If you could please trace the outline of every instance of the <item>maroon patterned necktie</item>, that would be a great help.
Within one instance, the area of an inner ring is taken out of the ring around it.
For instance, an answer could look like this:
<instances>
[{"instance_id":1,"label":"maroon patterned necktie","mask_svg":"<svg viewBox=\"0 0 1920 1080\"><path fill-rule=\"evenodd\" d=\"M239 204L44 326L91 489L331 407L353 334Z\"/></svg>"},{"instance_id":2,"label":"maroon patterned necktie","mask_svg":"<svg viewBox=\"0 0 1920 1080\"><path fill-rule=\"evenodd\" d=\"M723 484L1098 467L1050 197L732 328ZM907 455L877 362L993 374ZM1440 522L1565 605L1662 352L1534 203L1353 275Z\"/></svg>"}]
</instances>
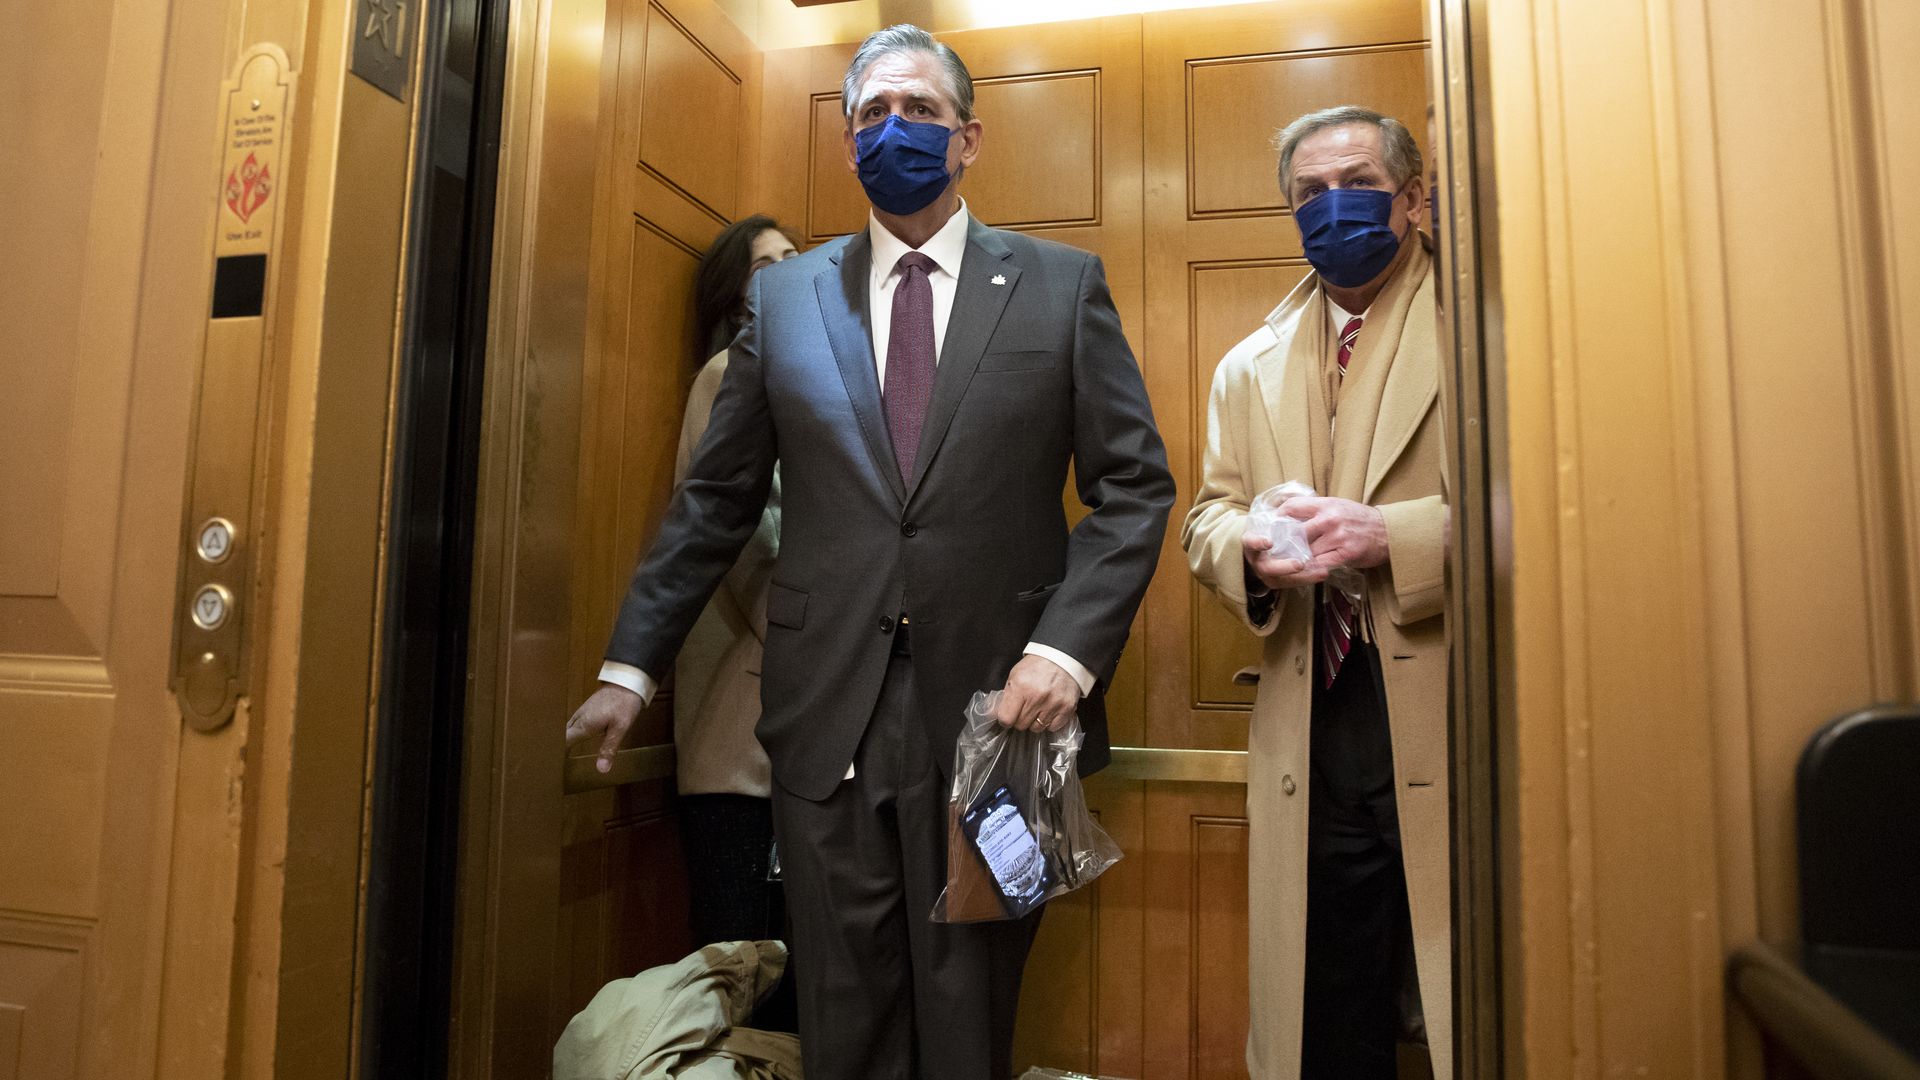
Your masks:
<instances>
[{"instance_id":1,"label":"maroon patterned necktie","mask_svg":"<svg viewBox=\"0 0 1920 1080\"><path fill-rule=\"evenodd\" d=\"M1340 588L1329 582L1321 584L1321 602L1318 607L1320 626L1317 668L1324 688L1332 688L1344 660L1351 650L1357 619L1355 605ZM1343 382L1351 358L1353 347L1363 321L1360 317L1352 317L1340 333L1337 356L1338 376Z\"/></svg>"},{"instance_id":2,"label":"maroon patterned necktie","mask_svg":"<svg viewBox=\"0 0 1920 1080\"><path fill-rule=\"evenodd\" d=\"M885 369L884 408L896 459L903 480L910 481L919 442L933 388L935 369L935 346L932 291L928 274L938 265L932 259L917 251L909 251L898 260L900 279L894 291Z\"/></svg>"}]
</instances>

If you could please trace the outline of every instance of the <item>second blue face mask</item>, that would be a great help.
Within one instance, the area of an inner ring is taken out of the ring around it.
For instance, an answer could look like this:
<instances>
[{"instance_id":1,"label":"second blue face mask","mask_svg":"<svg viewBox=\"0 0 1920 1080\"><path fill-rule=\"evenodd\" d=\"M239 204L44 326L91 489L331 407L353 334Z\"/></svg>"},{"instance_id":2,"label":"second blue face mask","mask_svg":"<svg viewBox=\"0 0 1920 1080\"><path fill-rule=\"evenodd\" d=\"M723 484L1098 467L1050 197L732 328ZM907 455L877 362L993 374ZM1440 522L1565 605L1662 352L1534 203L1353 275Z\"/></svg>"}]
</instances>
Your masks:
<instances>
[{"instance_id":1,"label":"second blue face mask","mask_svg":"<svg viewBox=\"0 0 1920 1080\"><path fill-rule=\"evenodd\" d=\"M1395 193L1376 189L1338 188L1325 191L1298 208L1295 214L1307 259L1324 280L1340 288L1362 286L1382 272L1392 261L1401 243L1389 224Z\"/></svg>"},{"instance_id":2,"label":"second blue face mask","mask_svg":"<svg viewBox=\"0 0 1920 1080\"><path fill-rule=\"evenodd\" d=\"M946 165L948 144L955 131L941 124L906 121L896 115L856 133L855 141L859 178L873 205L890 214L901 216L911 215L932 203L952 180Z\"/></svg>"}]
</instances>

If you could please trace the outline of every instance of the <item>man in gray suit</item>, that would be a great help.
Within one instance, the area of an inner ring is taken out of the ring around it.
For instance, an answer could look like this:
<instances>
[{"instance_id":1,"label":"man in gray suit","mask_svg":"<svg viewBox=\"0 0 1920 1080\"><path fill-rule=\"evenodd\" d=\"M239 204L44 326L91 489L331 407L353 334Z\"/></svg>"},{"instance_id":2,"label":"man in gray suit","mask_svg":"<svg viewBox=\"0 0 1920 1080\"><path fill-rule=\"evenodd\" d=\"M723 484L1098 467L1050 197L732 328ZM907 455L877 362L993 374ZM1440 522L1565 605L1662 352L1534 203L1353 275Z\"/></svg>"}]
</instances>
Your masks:
<instances>
[{"instance_id":1,"label":"man in gray suit","mask_svg":"<svg viewBox=\"0 0 1920 1080\"><path fill-rule=\"evenodd\" d=\"M1081 772L1094 772L1109 758L1103 694L1155 565L1175 491L1140 374L1127 345L1098 259L1080 250L984 226L970 217L955 188L982 145L969 73L954 52L914 26L876 32L855 55L843 83L847 159L873 203L868 229L762 271L750 285L751 323L736 343L708 428L653 547L637 570L607 651L602 686L568 724L569 740L599 739L603 769L708 597L754 529L778 460L785 502L782 544L768 599L759 736L773 764L775 823L791 913L806 1072L824 1080L1007 1077L1021 971L1038 919L958 925L929 921L946 876L948 772L970 694L1005 686L998 719L1021 730L1058 728L1077 712L1086 732ZM1069 531L1060 495L1070 467L1087 515Z\"/></svg>"}]
</instances>

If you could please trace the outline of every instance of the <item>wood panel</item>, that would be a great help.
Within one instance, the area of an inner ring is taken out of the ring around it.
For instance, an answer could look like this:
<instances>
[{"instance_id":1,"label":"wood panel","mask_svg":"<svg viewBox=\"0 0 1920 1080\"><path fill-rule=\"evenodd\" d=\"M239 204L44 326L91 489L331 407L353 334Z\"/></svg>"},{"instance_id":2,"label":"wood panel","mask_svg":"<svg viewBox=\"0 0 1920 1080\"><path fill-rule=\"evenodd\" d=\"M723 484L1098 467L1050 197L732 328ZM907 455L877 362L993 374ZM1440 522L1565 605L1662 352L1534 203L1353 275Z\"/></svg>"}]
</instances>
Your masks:
<instances>
[{"instance_id":1,"label":"wood panel","mask_svg":"<svg viewBox=\"0 0 1920 1080\"><path fill-rule=\"evenodd\" d=\"M1187 67L1188 212L1192 217L1258 215L1287 211L1276 181L1276 158L1271 148L1277 117L1290 118L1322 108L1359 102L1405 123L1425 149L1426 45L1416 40L1411 42L1190 60Z\"/></svg>"},{"instance_id":2,"label":"wood panel","mask_svg":"<svg viewBox=\"0 0 1920 1080\"><path fill-rule=\"evenodd\" d=\"M63 1080L79 1076L79 1051L81 1046L86 930L80 927L38 919L0 916L0 1080Z\"/></svg>"},{"instance_id":3,"label":"wood panel","mask_svg":"<svg viewBox=\"0 0 1920 1080\"><path fill-rule=\"evenodd\" d=\"M45 42L103 41L113 26L113 3L104 0L18 11L22 23L0 48L0 94L9 102L33 102L34 109L9 109L0 124L12 160L25 165L0 170L0 247L18 256L0 260L0 324L9 327L9 355L47 359L72 357L80 340L88 246L74 240L86 235L99 163L92 149L100 133L102 99L107 86L106 49L83 55L45 48ZM71 452L75 371L70 363L42 363L8 371L9 393L0 396L0 505L9 508L0 517L0 596L16 598L56 596L69 497L105 496L107 489L71 493L66 486Z\"/></svg>"},{"instance_id":4,"label":"wood panel","mask_svg":"<svg viewBox=\"0 0 1920 1080\"><path fill-rule=\"evenodd\" d=\"M1236 1075L1245 1069L1244 1048L1249 1025L1248 822L1244 816L1222 817L1190 814L1190 840L1186 855L1193 944L1189 960L1190 984L1194 989L1190 1021L1191 1075L1199 1078Z\"/></svg>"},{"instance_id":5,"label":"wood panel","mask_svg":"<svg viewBox=\"0 0 1920 1080\"><path fill-rule=\"evenodd\" d=\"M641 108L638 164L718 219L730 221L734 214L739 181L738 156L745 129L746 111L742 76L732 70L658 3L647 4L642 103L653 102L654 108Z\"/></svg>"},{"instance_id":6,"label":"wood panel","mask_svg":"<svg viewBox=\"0 0 1920 1080\"><path fill-rule=\"evenodd\" d=\"M605 823L606 859L603 874L613 885L609 910L608 963L602 973L604 981L681 959L698 945L689 928L689 902L677 815L665 801L665 792L649 793L643 785L632 785L620 792L620 812Z\"/></svg>"},{"instance_id":7,"label":"wood panel","mask_svg":"<svg viewBox=\"0 0 1920 1080\"><path fill-rule=\"evenodd\" d=\"M1244 1051L1248 1019L1246 815L1243 789L1231 786L1158 782L1147 785L1145 841L1139 858L1154 885L1144 900L1143 970L1151 981L1142 1022L1142 1054L1130 1069L1113 1075L1210 1079L1246 1077Z\"/></svg>"},{"instance_id":8,"label":"wood panel","mask_svg":"<svg viewBox=\"0 0 1920 1080\"><path fill-rule=\"evenodd\" d=\"M678 961L695 947L689 927L688 897L677 816L673 813L671 781L658 780L579 794L569 798L559 864L559 941L563 959L553 1014L561 1022L586 1005L606 983L651 967Z\"/></svg>"}]
</instances>

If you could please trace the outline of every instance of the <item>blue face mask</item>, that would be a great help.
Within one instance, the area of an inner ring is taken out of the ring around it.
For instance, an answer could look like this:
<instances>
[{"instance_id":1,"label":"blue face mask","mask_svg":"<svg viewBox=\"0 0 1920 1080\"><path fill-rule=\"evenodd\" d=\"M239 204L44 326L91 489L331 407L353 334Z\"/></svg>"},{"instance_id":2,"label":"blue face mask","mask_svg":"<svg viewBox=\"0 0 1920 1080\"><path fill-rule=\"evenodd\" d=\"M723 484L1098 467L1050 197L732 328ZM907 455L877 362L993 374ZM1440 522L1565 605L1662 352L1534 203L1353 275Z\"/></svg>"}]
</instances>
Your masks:
<instances>
[{"instance_id":1,"label":"blue face mask","mask_svg":"<svg viewBox=\"0 0 1920 1080\"><path fill-rule=\"evenodd\" d=\"M881 123L858 131L855 138L859 178L873 205L883 211L898 216L910 215L930 205L944 191L951 179L946 163L949 140L956 132L942 124L906 121L894 114Z\"/></svg>"},{"instance_id":2,"label":"blue face mask","mask_svg":"<svg viewBox=\"0 0 1920 1080\"><path fill-rule=\"evenodd\" d=\"M1325 281L1342 288L1359 287L1379 275L1392 261L1401 243L1389 224L1392 204L1398 193L1375 189L1337 188L1323 192L1296 209L1295 218L1301 234L1306 258Z\"/></svg>"}]
</instances>

